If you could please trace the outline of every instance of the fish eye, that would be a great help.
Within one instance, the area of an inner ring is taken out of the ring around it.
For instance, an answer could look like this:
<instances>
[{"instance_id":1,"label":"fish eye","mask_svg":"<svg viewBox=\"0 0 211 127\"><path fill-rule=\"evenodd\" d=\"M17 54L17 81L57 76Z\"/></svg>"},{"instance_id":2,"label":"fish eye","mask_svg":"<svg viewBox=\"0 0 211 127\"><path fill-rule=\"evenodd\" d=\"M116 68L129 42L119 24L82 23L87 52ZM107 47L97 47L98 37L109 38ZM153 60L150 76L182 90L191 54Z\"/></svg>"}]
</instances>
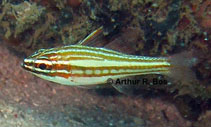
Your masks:
<instances>
[{"instance_id":1,"label":"fish eye","mask_svg":"<svg viewBox=\"0 0 211 127\"><path fill-rule=\"evenodd\" d=\"M51 70L53 65L52 65L51 61L43 60L36 60L34 63L34 67L37 68L39 68L41 70Z\"/></svg>"},{"instance_id":2,"label":"fish eye","mask_svg":"<svg viewBox=\"0 0 211 127\"><path fill-rule=\"evenodd\" d=\"M42 70L45 70L47 67L43 62L41 65L40 63L38 67Z\"/></svg>"}]
</instances>

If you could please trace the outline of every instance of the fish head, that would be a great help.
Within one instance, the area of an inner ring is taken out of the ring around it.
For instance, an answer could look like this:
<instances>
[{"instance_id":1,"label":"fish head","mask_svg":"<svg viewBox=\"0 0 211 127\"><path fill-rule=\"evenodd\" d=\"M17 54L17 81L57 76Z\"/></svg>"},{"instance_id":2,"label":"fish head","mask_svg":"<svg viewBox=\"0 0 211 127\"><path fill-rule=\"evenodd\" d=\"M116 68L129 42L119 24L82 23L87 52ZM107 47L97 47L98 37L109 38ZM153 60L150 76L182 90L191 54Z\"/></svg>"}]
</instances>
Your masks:
<instances>
[{"instance_id":1,"label":"fish head","mask_svg":"<svg viewBox=\"0 0 211 127\"><path fill-rule=\"evenodd\" d=\"M61 60L63 60L61 56L57 54L58 48L53 48L49 49L41 49L36 52L30 56L24 59L22 64L21 65L24 69L39 77L43 79L61 84L66 85L73 85L75 84L71 76L71 66L66 65L62 65L58 62Z\"/></svg>"},{"instance_id":2,"label":"fish head","mask_svg":"<svg viewBox=\"0 0 211 127\"><path fill-rule=\"evenodd\" d=\"M33 73L38 74L45 74L49 73L52 69L53 65L51 60L50 60L48 56L45 55L47 50L43 49L40 49L30 56L24 59L22 64L21 65L24 69Z\"/></svg>"}]
</instances>

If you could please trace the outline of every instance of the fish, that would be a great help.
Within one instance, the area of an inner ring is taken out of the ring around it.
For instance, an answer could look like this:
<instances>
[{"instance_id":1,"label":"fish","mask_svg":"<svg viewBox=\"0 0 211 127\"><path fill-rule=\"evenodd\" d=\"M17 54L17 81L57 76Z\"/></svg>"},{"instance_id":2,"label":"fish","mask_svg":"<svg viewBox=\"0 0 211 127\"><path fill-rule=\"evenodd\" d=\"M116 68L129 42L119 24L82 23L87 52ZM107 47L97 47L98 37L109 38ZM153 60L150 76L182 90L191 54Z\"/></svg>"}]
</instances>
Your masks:
<instances>
[{"instance_id":1,"label":"fish","mask_svg":"<svg viewBox=\"0 0 211 127\"><path fill-rule=\"evenodd\" d=\"M190 81L193 77L192 70L191 72L190 67L193 63L188 60L190 57L189 53L182 53L178 54L168 57L159 57L139 56L127 54L109 49L101 47L95 47L91 46L83 45L83 43L87 43L87 39L89 42L93 36L97 36L102 31L102 27L92 32L89 36L82 41L79 42L79 44L53 48L47 49L41 49L36 52L30 56L24 59L22 65L21 65L24 69L41 78L50 81L64 85L75 86L88 86L104 84L108 83L108 79L114 79L123 78L131 76L157 74L166 75L170 77L178 78L180 80L185 77L188 77Z\"/></svg>"}]
</instances>

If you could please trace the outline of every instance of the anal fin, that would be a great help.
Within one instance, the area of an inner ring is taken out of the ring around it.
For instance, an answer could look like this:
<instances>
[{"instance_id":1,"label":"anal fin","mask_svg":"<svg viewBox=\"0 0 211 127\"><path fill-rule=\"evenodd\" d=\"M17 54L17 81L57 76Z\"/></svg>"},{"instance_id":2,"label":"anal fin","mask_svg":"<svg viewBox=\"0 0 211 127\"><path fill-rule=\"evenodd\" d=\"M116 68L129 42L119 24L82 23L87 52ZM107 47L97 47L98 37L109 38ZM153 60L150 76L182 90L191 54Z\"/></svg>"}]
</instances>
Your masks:
<instances>
[{"instance_id":1,"label":"anal fin","mask_svg":"<svg viewBox=\"0 0 211 127\"><path fill-rule=\"evenodd\" d=\"M130 77L121 78L114 80L113 81L111 85L118 91L121 93L128 95L135 95L136 91L143 87L142 83L141 83L139 78L135 76L128 76Z\"/></svg>"}]
</instances>

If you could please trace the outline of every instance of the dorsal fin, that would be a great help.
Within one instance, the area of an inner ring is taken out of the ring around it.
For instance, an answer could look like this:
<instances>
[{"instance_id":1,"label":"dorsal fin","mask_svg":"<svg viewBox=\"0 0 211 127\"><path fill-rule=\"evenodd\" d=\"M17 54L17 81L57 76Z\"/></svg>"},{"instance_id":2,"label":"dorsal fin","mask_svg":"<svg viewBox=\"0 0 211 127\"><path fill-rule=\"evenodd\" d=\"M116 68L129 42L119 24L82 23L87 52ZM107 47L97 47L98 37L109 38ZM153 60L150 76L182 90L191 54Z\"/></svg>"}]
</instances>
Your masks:
<instances>
[{"instance_id":1,"label":"dorsal fin","mask_svg":"<svg viewBox=\"0 0 211 127\"><path fill-rule=\"evenodd\" d=\"M136 46L141 47L141 44L142 45L140 40L142 40L141 35L143 35L140 29L138 28L129 27L125 28L122 28L119 33L119 34L114 36L112 40L104 46L106 48L121 52L123 52L127 54L131 54L135 55L138 48L136 48L138 47Z\"/></svg>"},{"instance_id":2,"label":"dorsal fin","mask_svg":"<svg viewBox=\"0 0 211 127\"><path fill-rule=\"evenodd\" d=\"M116 51L123 52L127 54L135 54L136 49L138 44L140 44L139 39L140 41L141 33L140 29L136 28L134 28L130 27L121 29L119 33L110 37L110 39L106 38L103 33L103 26L101 26L90 34L84 39L76 44L79 45L83 45L95 47L103 47L108 49L112 49Z\"/></svg>"},{"instance_id":3,"label":"dorsal fin","mask_svg":"<svg viewBox=\"0 0 211 127\"><path fill-rule=\"evenodd\" d=\"M87 36L86 38L78 42L77 45L82 45L91 46L95 46L97 42L100 43L102 43L101 40L103 37L103 26L100 27Z\"/></svg>"}]
</instances>

